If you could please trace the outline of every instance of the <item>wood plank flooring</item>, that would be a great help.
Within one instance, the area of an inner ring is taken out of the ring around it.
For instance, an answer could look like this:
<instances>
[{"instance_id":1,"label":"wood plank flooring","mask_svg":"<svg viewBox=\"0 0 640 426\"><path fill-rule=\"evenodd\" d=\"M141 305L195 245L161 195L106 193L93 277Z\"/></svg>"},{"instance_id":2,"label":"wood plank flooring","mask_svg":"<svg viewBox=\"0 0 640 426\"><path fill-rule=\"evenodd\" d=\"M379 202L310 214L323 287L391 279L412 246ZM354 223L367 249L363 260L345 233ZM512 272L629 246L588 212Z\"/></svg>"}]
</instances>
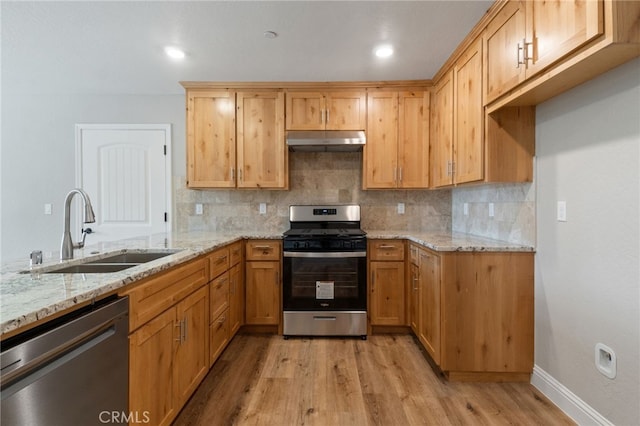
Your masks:
<instances>
[{"instance_id":1,"label":"wood plank flooring","mask_svg":"<svg viewBox=\"0 0 640 426\"><path fill-rule=\"evenodd\" d=\"M387 425L568 425L575 424L532 386L525 383L450 383L433 371L420 348L411 335L374 335L365 340L349 338L292 338L286 341L281 336L239 334L234 338L175 421L173 425L259 425L263 426L306 425L324 426Z\"/></svg>"}]
</instances>

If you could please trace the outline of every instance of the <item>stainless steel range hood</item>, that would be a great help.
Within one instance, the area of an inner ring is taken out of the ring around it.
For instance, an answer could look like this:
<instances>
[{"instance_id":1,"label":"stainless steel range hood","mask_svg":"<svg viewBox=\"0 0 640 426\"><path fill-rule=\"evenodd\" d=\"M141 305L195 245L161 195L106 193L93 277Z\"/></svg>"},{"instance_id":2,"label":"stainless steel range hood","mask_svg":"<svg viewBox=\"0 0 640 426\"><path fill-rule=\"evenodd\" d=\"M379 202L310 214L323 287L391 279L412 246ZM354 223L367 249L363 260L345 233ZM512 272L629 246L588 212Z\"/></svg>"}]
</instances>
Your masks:
<instances>
[{"instance_id":1,"label":"stainless steel range hood","mask_svg":"<svg viewBox=\"0 0 640 426\"><path fill-rule=\"evenodd\" d=\"M366 142L365 131L333 131L329 130L325 131L317 130L319 131L287 131L287 144L290 151L305 152L353 152L360 151Z\"/></svg>"}]
</instances>

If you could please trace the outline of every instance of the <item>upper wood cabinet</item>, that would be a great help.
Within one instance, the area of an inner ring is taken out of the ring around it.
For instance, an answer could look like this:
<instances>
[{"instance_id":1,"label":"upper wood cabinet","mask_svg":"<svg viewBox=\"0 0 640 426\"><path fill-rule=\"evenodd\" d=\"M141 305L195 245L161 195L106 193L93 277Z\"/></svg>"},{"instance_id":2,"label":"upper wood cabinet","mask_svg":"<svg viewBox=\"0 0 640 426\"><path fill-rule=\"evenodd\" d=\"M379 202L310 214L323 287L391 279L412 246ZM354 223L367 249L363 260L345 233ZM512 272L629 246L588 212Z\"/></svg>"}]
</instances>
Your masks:
<instances>
[{"instance_id":1,"label":"upper wood cabinet","mask_svg":"<svg viewBox=\"0 0 640 426\"><path fill-rule=\"evenodd\" d=\"M366 92L362 91L312 92L297 92L293 91L286 94L286 130L366 130Z\"/></svg>"},{"instance_id":2,"label":"upper wood cabinet","mask_svg":"<svg viewBox=\"0 0 640 426\"><path fill-rule=\"evenodd\" d=\"M288 188L288 151L286 147L284 133L284 92L237 92L237 159L238 175L237 186L243 188Z\"/></svg>"},{"instance_id":3,"label":"upper wood cabinet","mask_svg":"<svg viewBox=\"0 0 640 426\"><path fill-rule=\"evenodd\" d=\"M288 152L286 148L284 136L284 94L278 91L252 92L237 92L227 91L187 90L187 185L191 188L265 188L284 189L288 188Z\"/></svg>"},{"instance_id":4,"label":"upper wood cabinet","mask_svg":"<svg viewBox=\"0 0 640 426\"><path fill-rule=\"evenodd\" d=\"M434 90L433 117L433 131L431 139L431 157L432 187L440 187L477 182L527 182L533 180L533 164L535 129L534 121L535 111L534 107L514 107L504 108L491 114L487 114L483 105L483 70L482 39L476 39L458 59L450 71L445 74L436 85Z\"/></svg>"},{"instance_id":5,"label":"upper wood cabinet","mask_svg":"<svg viewBox=\"0 0 640 426\"><path fill-rule=\"evenodd\" d=\"M454 108L454 90L453 71L448 71L436 85L434 89L433 104L432 112L433 118L432 134L430 139L431 149L431 184L434 188L453 184L452 163L453 148Z\"/></svg>"},{"instance_id":6,"label":"upper wood cabinet","mask_svg":"<svg viewBox=\"0 0 640 426\"><path fill-rule=\"evenodd\" d=\"M454 125L452 169L453 182L457 184L482 180L484 176L483 152L484 134L484 111L482 99L482 79L483 73L482 42L479 38L475 43L471 45L454 66L453 70L454 78Z\"/></svg>"},{"instance_id":7,"label":"upper wood cabinet","mask_svg":"<svg viewBox=\"0 0 640 426\"><path fill-rule=\"evenodd\" d=\"M435 95L434 136L432 142L432 167L433 179L432 186L438 187L482 180L484 176L483 151L484 145L483 123L484 119L484 110L482 100L482 43L479 38L458 60L451 71L436 84Z\"/></svg>"},{"instance_id":8,"label":"upper wood cabinet","mask_svg":"<svg viewBox=\"0 0 640 426\"><path fill-rule=\"evenodd\" d=\"M187 91L187 186L194 188L218 188L235 187L236 150L235 135L235 92L225 91L198 91Z\"/></svg>"},{"instance_id":9,"label":"upper wood cabinet","mask_svg":"<svg viewBox=\"0 0 640 426\"><path fill-rule=\"evenodd\" d=\"M427 188L429 184L429 91L405 91L399 92L377 91L367 93L367 143L364 148L363 185L364 189L399 188Z\"/></svg>"},{"instance_id":10,"label":"upper wood cabinet","mask_svg":"<svg viewBox=\"0 0 640 426\"><path fill-rule=\"evenodd\" d=\"M554 0L550 1L510 1L487 26L484 41L487 68L485 102L489 103L522 82L603 33L603 0L581 0L575 1Z\"/></svg>"}]
</instances>

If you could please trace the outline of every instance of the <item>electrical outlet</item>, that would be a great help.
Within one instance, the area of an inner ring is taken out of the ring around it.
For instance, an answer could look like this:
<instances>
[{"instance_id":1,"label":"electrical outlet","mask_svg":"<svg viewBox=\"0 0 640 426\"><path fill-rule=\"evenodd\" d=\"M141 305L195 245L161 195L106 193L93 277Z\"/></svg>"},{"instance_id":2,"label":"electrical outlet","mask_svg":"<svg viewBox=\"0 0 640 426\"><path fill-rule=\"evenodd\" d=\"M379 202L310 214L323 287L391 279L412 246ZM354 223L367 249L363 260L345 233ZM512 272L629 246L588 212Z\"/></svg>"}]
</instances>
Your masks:
<instances>
[{"instance_id":1,"label":"electrical outlet","mask_svg":"<svg viewBox=\"0 0 640 426\"><path fill-rule=\"evenodd\" d=\"M567 220L567 214L566 201L558 201L557 204L557 220L559 221L566 222Z\"/></svg>"},{"instance_id":2,"label":"electrical outlet","mask_svg":"<svg viewBox=\"0 0 640 426\"><path fill-rule=\"evenodd\" d=\"M405 204L403 203L398 203L397 206L397 213L400 214L405 214Z\"/></svg>"},{"instance_id":3,"label":"electrical outlet","mask_svg":"<svg viewBox=\"0 0 640 426\"><path fill-rule=\"evenodd\" d=\"M259 213L263 215L266 214L267 209L266 204L267 203L260 203L259 206Z\"/></svg>"},{"instance_id":4,"label":"electrical outlet","mask_svg":"<svg viewBox=\"0 0 640 426\"><path fill-rule=\"evenodd\" d=\"M195 214L198 215L202 215L203 213L203 204L199 203L195 204Z\"/></svg>"},{"instance_id":5,"label":"electrical outlet","mask_svg":"<svg viewBox=\"0 0 640 426\"><path fill-rule=\"evenodd\" d=\"M52 205L51 203L48 203L44 204L44 214L47 215L51 215L52 213Z\"/></svg>"},{"instance_id":6,"label":"electrical outlet","mask_svg":"<svg viewBox=\"0 0 640 426\"><path fill-rule=\"evenodd\" d=\"M489 212L488 213L489 217L494 217L495 215L495 208L494 203L489 203L488 208Z\"/></svg>"},{"instance_id":7,"label":"electrical outlet","mask_svg":"<svg viewBox=\"0 0 640 426\"><path fill-rule=\"evenodd\" d=\"M612 349L601 343L597 343L595 346L595 362L597 370L608 378L613 379L616 377L617 371L617 358L614 351Z\"/></svg>"},{"instance_id":8,"label":"electrical outlet","mask_svg":"<svg viewBox=\"0 0 640 426\"><path fill-rule=\"evenodd\" d=\"M464 203L463 206L463 210L464 216L468 216L469 214L469 207L468 203Z\"/></svg>"}]
</instances>

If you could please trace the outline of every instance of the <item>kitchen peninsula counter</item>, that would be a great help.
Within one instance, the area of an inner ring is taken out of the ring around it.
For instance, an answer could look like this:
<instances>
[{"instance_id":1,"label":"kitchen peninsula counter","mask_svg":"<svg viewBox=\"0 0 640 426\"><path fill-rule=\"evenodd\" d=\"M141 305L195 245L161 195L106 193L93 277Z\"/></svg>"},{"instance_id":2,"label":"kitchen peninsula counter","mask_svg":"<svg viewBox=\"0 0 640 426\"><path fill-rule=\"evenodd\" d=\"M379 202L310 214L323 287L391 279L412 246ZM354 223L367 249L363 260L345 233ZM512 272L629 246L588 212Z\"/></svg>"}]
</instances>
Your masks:
<instances>
[{"instance_id":1,"label":"kitchen peninsula counter","mask_svg":"<svg viewBox=\"0 0 640 426\"><path fill-rule=\"evenodd\" d=\"M56 252L53 258L45 259L44 263L33 268L31 273L22 273L30 270L28 259L10 262L3 264L0 279L0 337L12 335L20 329L74 307L79 306L113 293L132 283L208 253L216 249L242 239L282 239L282 232L272 231L263 232L255 231L240 233L199 232L158 234L147 237L134 238L88 246L81 250L75 250L75 259L59 262ZM455 233L433 233L414 231L388 231L366 230L369 239L406 239L436 251L491 251L534 252L533 247ZM57 273L40 273L55 267L80 263L87 257L99 258L125 250L150 250L178 251L162 258L114 273L69 274Z\"/></svg>"},{"instance_id":2,"label":"kitchen peninsula counter","mask_svg":"<svg viewBox=\"0 0 640 426\"><path fill-rule=\"evenodd\" d=\"M127 239L88 246L74 252L74 259L62 261L58 259L59 253L53 253L54 257L44 260L43 265L38 265L31 269L31 273L23 273L30 270L28 259L10 262L3 264L0 279L0 337L4 339L5 335L14 334L16 330L49 317L54 317L58 313L87 303L113 293L130 284L213 251L218 248L246 238L259 239L282 239L282 232L263 232L255 231L244 233L228 233L202 232L155 234L151 236ZM54 268L81 263L88 258L98 258L124 251L147 250L164 250L176 252L165 257L117 272L109 273L41 273Z\"/></svg>"}]
</instances>

